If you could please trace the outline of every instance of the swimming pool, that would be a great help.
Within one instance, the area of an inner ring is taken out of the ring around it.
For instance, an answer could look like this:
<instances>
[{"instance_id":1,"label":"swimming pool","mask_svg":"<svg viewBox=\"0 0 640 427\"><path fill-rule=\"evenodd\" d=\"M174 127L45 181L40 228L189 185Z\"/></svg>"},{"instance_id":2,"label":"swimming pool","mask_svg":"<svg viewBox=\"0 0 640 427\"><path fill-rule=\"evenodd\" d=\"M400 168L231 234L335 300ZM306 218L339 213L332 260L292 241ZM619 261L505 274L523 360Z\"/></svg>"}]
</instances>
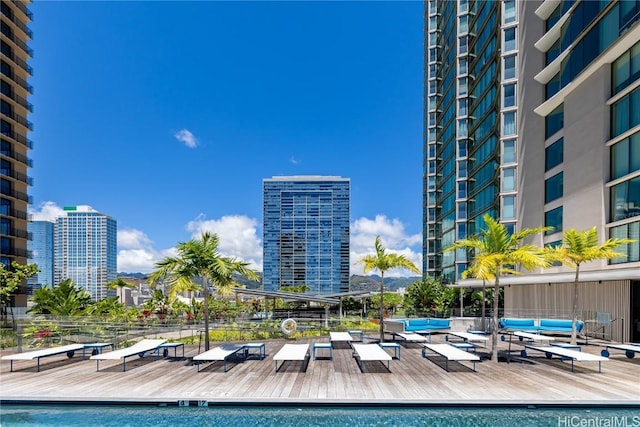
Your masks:
<instances>
[{"instance_id":1,"label":"swimming pool","mask_svg":"<svg viewBox=\"0 0 640 427\"><path fill-rule=\"evenodd\" d=\"M557 427L598 426L640 427L640 408L492 408L470 408L448 407L443 408L351 407L228 407L127 406L3 405L0 409L0 422L3 427L84 426L90 425L115 427L178 426L184 427L195 426L201 427L210 426L230 427L247 426L267 427L332 426L382 426L387 427L428 426L459 427L476 426L499 427L503 426L526 427L552 426Z\"/></svg>"}]
</instances>

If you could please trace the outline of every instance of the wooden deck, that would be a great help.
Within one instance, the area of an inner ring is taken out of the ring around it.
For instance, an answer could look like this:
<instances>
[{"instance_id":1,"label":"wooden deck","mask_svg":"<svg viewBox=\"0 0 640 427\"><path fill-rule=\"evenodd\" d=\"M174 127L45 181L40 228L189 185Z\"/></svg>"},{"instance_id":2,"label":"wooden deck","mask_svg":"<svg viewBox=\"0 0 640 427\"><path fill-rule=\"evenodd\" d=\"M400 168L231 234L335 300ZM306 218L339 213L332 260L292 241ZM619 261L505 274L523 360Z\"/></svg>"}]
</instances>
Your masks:
<instances>
[{"instance_id":1,"label":"wooden deck","mask_svg":"<svg viewBox=\"0 0 640 427\"><path fill-rule=\"evenodd\" d=\"M122 361L103 361L96 373L96 361L60 356L42 359L40 372L36 372L36 361L14 361L14 372L9 372L9 361L0 361L0 401L5 402L29 401L116 402L148 402L174 404L181 400L221 403L236 403L405 404L640 404L640 358L627 359L622 352L613 352L610 360L602 363L602 373L598 373L597 363L576 362L573 374L569 362L546 359L543 354L530 354L528 361L494 364L484 358L476 366L478 372L473 372L468 362L449 362L449 373L444 368L444 361L436 357L422 358L420 345L411 344L401 349L401 360L391 360L390 373L380 362L365 362L362 374L349 348L334 348L332 362L319 351L317 360L310 359L304 366L302 362L286 362L276 373L273 356L287 340L267 341L265 360L251 358L241 363L227 365L228 371L224 372L222 363L202 364L199 373L191 358L199 352L197 346L186 346L184 358L162 358L157 361L155 356L127 359L127 372L122 372ZM603 347L589 344L583 350L597 355ZM435 335L433 342L444 342L444 335ZM479 347L479 355L488 357L488 350ZM513 355L523 347L513 344ZM314 340L296 340L312 344ZM316 341L329 342L328 337Z\"/></svg>"}]
</instances>

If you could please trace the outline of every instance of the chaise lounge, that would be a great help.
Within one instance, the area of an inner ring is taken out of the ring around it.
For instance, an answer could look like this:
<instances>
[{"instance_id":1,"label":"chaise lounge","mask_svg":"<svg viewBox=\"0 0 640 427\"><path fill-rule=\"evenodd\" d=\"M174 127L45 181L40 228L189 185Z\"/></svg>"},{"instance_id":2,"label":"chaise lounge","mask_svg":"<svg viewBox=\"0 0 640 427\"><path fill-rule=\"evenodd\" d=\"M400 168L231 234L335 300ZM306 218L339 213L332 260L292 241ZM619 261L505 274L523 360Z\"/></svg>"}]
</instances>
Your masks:
<instances>
[{"instance_id":1,"label":"chaise lounge","mask_svg":"<svg viewBox=\"0 0 640 427\"><path fill-rule=\"evenodd\" d=\"M305 372L306 370L306 363L310 356L309 348L309 344L285 344L278 352L274 357L275 367L276 373L283 366L286 361L302 361L302 371ZM282 362L279 369L278 365L278 361Z\"/></svg>"},{"instance_id":2,"label":"chaise lounge","mask_svg":"<svg viewBox=\"0 0 640 427\"><path fill-rule=\"evenodd\" d=\"M144 357L145 353L155 351L159 358L159 346L167 340L161 339L144 339L129 347L109 352L91 356L91 359L97 361L96 371L99 371L99 364L101 360L123 360L123 371L126 371L126 358L136 355L140 357Z\"/></svg>"},{"instance_id":3,"label":"chaise lounge","mask_svg":"<svg viewBox=\"0 0 640 427\"><path fill-rule=\"evenodd\" d=\"M584 352L561 347L551 346L544 347L536 346L530 346L526 345L524 350L520 353L523 357L527 357L526 349L529 349L545 353L546 359L551 359L554 355L560 357L561 360L571 360L571 372L574 372L574 361L583 362L598 362L599 367L599 371L601 374L601 362L609 360L607 357L599 356Z\"/></svg>"},{"instance_id":4,"label":"chaise lounge","mask_svg":"<svg viewBox=\"0 0 640 427\"><path fill-rule=\"evenodd\" d=\"M390 362L393 358L377 344L353 344L354 356L362 373L364 373L364 369L363 362L370 361L379 361L384 364L390 373Z\"/></svg>"},{"instance_id":5,"label":"chaise lounge","mask_svg":"<svg viewBox=\"0 0 640 427\"><path fill-rule=\"evenodd\" d=\"M601 352L601 356L605 357L609 357L609 349L621 350L625 352L625 356L630 359L634 358L635 353L640 353L640 345L634 344L608 344Z\"/></svg>"},{"instance_id":6,"label":"chaise lounge","mask_svg":"<svg viewBox=\"0 0 640 427\"><path fill-rule=\"evenodd\" d=\"M473 365L473 371L476 371L475 364L476 362L480 361L480 357L476 355L460 349L450 344L423 344L422 357L427 358L427 350L429 350L436 355L441 356L445 358L445 370L449 372L448 365L449 361L454 361L458 362L465 361L471 361Z\"/></svg>"},{"instance_id":7,"label":"chaise lounge","mask_svg":"<svg viewBox=\"0 0 640 427\"><path fill-rule=\"evenodd\" d=\"M209 362L222 361L224 372L227 372L227 361L232 358L237 358L239 357L244 361L246 353L244 345L230 344L224 344L199 354L193 357L193 360L197 362L197 370L199 373L200 362Z\"/></svg>"},{"instance_id":8,"label":"chaise lounge","mask_svg":"<svg viewBox=\"0 0 640 427\"><path fill-rule=\"evenodd\" d=\"M10 370L12 373L13 367L13 360L37 360L37 372L40 372L40 359L47 357L63 354L66 354L68 358L72 358L75 352L79 350L84 350L84 344L72 344L70 345L47 348L39 350L8 355L2 357L3 360L10 360Z\"/></svg>"}]
</instances>

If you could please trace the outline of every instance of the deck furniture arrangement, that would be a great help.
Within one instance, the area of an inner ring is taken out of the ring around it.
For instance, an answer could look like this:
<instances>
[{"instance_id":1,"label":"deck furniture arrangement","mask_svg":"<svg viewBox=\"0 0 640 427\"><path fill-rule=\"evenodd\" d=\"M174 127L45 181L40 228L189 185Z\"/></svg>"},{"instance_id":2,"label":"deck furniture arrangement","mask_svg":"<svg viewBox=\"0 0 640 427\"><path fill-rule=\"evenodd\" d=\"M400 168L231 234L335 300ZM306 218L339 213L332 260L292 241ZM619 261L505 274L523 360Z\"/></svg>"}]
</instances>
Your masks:
<instances>
[{"instance_id":1,"label":"deck furniture arrangement","mask_svg":"<svg viewBox=\"0 0 640 427\"><path fill-rule=\"evenodd\" d=\"M359 330L351 330L347 332L351 335L353 341L363 342L364 338L364 334L363 331Z\"/></svg>"},{"instance_id":2,"label":"deck furniture arrangement","mask_svg":"<svg viewBox=\"0 0 640 427\"><path fill-rule=\"evenodd\" d=\"M475 364L480 360L479 356L475 355L449 344L423 344L422 355L425 359L429 351L436 355L444 357L445 361L445 371L449 371L448 367L449 361L454 361L458 362L465 361L471 361L473 365L473 371L476 371Z\"/></svg>"},{"instance_id":3,"label":"deck furniture arrangement","mask_svg":"<svg viewBox=\"0 0 640 427\"><path fill-rule=\"evenodd\" d=\"M223 361L223 369L225 373L227 370L227 361L233 358L241 358L244 362L245 356L245 346L241 344L223 344L214 348L194 356L193 359L197 365L197 370L199 373L200 363L203 362L210 362Z\"/></svg>"},{"instance_id":4,"label":"deck furniture arrangement","mask_svg":"<svg viewBox=\"0 0 640 427\"><path fill-rule=\"evenodd\" d=\"M66 354L68 358L72 358L75 352L80 350L84 350L84 344L71 344L69 345L54 347L8 355L2 357L3 360L10 360L10 371L12 372L14 360L37 360L37 372L40 372L40 359L47 357L54 356L62 354Z\"/></svg>"},{"instance_id":5,"label":"deck furniture arrangement","mask_svg":"<svg viewBox=\"0 0 640 427\"><path fill-rule=\"evenodd\" d=\"M330 332L330 341L331 343L334 348L336 343L345 343L350 346L352 341L353 341L353 338L350 333L346 332Z\"/></svg>"},{"instance_id":6,"label":"deck furniture arrangement","mask_svg":"<svg viewBox=\"0 0 640 427\"><path fill-rule=\"evenodd\" d=\"M333 360L333 348L331 343L321 342L317 342L313 344L313 360L316 360L316 354L318 350L328 350L329 358L329 360Z\"/></svg>"},{"instance_id":7,"label":"deck furniture arrangement","mask_svg":"<svg viewBox=\"0 0 640 427\"><path fill-rule=\"evenodd\" d=\"M123 371L126 371L126 360L128 357L135 356L144 357L146 353L155 352L159 359L159 346L167 341L163 339L144 339L129 347L105 353L90 356L90 360L96 360L97 364L96 367L96 371L99 371L99 364L101 360L123 360Z\"/></svg>"},{"instance_id":8,"label":"deck furniture arrangement","mask_svg":"<svg viewBox=\"0 0 640 427\"><path fill-rule=\"evenodd\" d=\"M372 361L379 361L384 364L390 373L390 362L392 359L390 355L377 344L352 344L353 350L354 351L353 355L357 362L362 374L364 371L363 362Z\"/></svg>"},{"instance_id":9,"label":"deck furniture arrangement","mask_svg":"<svg viewBox=\"0 0 640 427\"><path fill-rule=\"evenodd\" d=\"M274 355L275 369L276 372L283 366L285 362L290 361L302 361L302 368L303 372L306 371L306 361L310 356L309 348L309 344L286 344ZM282 362L279 368L278 366L278 361Z\"/></svg>"},{"instance_id":10,"label":"deck furniture arrangement","mask_svg":"<svg viewBox=\"0 0 640 427\"><path fill-rule=\"evenodd\" d=\"M526 345L524 350L522 352L522 357L527 357L527 349L543 352L547 359L552 359L553 356L558 356L562 361L567 360L571 360L571 372L574 372L574 362L598 362L599 370L601 374L601 362L610 360L606 357L565 348L554 346L549 346L543 347Z\"/></svg>"},{"instance_id":11,"label":"deck furniture arrangement","mask_svg":"<svg viewBox=\"0 0 640 427\"><path fill-rule=\"evenodd\" d=\"M632 344L610 344L605 346L605 348L601 352L602 357L609 357L610 349L621 350L625 352L625 356L630 359L634 358L635 353L640 353L640 344L630 343Z\"/></svg>"},{"instance_id":12,"label":"deck furniture arrangement","mask_svg":"<svg viewBox=\"0 0 640 427\"><path fill-rule=\"evenodd\" d=\"M431 336L429 335L426 337L423 335L415 333L407 333L393 333L393 340L396 341L397 336L403 343L406 348L411 343L420 343L431 342Z\"/></svg>"}]
</instances>

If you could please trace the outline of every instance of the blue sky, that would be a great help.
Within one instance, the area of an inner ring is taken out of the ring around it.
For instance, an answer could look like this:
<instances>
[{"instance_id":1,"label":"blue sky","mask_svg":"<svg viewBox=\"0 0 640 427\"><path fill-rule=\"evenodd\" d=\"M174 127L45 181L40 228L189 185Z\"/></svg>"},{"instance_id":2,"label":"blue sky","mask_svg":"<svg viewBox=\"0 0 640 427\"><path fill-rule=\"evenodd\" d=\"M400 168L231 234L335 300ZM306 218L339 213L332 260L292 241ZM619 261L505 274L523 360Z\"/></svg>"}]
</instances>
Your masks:
<instances>
[{"instance_id":1,"label":"blue sky","mask_svg":"<svg viewBox=\"0 0 640 427\"><path fill-rule=\"evenodd\" d=\"M151 271L154 262L169 254L175 245L209 229L220 234L222 252L245 260L262 270L262 179L277 175L336 175L351 178L351 263L373 250L374 237L379 233L386 248L406 255L421 267L422 163L423 2L144 2L35 2L30 6L34 16L32 97L34 130L32 209L35 219L51 219L66 205L88 205L118 220L118 271ZM352 273L362 272L358 266L352 266Z\"/></svg>"}]
</instances>

